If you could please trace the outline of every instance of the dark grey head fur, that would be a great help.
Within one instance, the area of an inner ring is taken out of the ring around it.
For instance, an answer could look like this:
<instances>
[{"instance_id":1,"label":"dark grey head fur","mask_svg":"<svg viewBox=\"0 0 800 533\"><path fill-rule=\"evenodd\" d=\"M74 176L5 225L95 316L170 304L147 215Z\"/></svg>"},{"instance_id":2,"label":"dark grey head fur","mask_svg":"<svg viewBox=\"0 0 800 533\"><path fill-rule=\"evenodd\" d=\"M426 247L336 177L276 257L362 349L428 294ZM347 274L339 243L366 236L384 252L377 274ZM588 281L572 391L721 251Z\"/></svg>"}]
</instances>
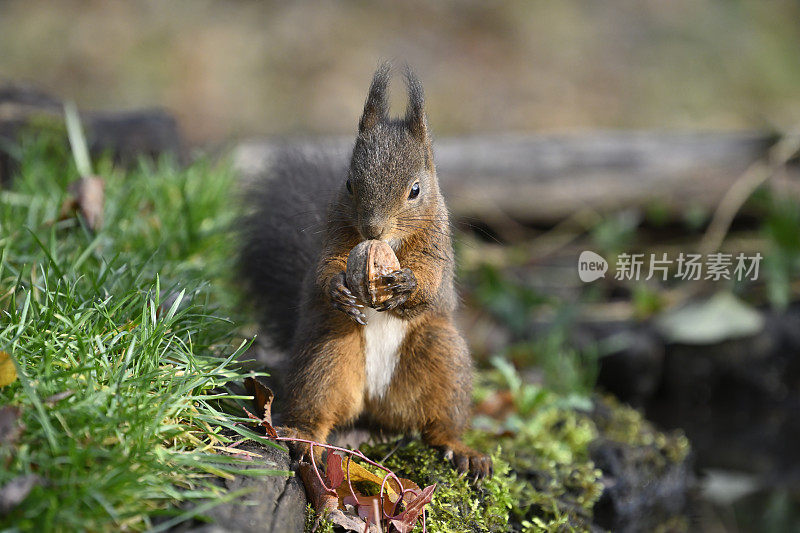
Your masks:
<instances>
[{"instance_id":1,"label":"dark grey head fur","mask_svg":"<svg viewBox=\"0 0 800 533\"><path fill-rule=\"evenodd\" d=\"M338 204L349 206L354 225L364 238L398 239L410 229L409 224L404 224L404 219L418 220L437 212L442 205L432 155L431 141L427 126L422 85L410 69L406 69L405 75L408 92L408 106L404 118L389 118L388 87L391 74L391 67L384 62L375 72L367 97L352 155L347 182ZM419 186L419 193L415 197L412 187Z\"/></svg>"}]
</instances>

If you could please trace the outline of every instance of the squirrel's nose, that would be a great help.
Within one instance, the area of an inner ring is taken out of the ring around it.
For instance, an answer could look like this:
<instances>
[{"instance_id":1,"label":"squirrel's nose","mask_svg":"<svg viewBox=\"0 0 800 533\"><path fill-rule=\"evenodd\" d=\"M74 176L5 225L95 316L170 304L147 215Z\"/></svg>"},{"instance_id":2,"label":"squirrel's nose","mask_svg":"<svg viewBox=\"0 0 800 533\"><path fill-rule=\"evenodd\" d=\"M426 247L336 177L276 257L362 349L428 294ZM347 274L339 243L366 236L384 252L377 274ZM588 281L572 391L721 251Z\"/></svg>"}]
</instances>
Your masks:
<instances>
[{"instance_id":1,"label":"squirrel's nose","mask_svg":"<svg viewBox=\"0 0 800 533\"><path fill-rule=\"evenodd\" d=\"M363 236L367 239L378 239L383 234L384 230L384 224L379 221L370 220L365 222L362 226Z\"/></svg>"},{"instance_id":2,"label":"squirrel's nose","mask_svg":"<svg viewBox=\"0 0 800 533\"><path fill-rule=\"evenodd\" d=\"M365 225L365 237L368 239L378 239L382 233L382 227L375 225Z\"/></svg>"}]
</instances>

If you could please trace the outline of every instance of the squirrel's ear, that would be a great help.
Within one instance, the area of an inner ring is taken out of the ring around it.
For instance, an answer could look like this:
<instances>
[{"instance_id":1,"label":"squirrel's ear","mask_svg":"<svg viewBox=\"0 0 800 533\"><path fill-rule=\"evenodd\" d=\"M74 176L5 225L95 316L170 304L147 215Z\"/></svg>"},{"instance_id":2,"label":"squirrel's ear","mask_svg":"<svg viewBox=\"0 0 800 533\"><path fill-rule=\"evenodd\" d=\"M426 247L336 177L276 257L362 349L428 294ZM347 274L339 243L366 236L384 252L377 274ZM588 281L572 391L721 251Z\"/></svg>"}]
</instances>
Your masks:
<instances>
[{"instance_id":1,"label":"squirrel's ear","mask_svg":"<svg viewBox=\"0 0 800 533\"><path fill-rule=\"evenodd\" d=\"M407 128L418 141L422 143L427 143L428 139L427 123L424 106L424 91L421 83L411 69L406 67L406 78L409 100L405 120Z\"/></svg>"},{"instance_id":2,"label":"squirrel's ear","mask_svg":"<svg viewBox=\"0 0 800 533\"><path fill-rule=\"evenodd\" d=\"M359 132L362 133L372 128L380 122L388 119L388 106L387 91L391 70L390 64L385 62L380 65L374 74L367 98L362 116L359 122Z\"/></svg>"}]
</instances>

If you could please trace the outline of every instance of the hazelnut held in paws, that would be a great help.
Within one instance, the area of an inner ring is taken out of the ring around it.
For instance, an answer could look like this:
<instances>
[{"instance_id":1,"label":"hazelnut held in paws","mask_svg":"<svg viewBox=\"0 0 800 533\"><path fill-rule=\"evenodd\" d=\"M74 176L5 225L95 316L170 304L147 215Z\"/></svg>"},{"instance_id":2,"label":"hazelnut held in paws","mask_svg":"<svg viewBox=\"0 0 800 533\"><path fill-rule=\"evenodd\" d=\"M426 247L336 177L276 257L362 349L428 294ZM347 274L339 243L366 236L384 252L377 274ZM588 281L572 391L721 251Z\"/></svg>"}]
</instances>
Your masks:
<instances>
[{"instance_id":1,"label":"hazelnut held in paws","mask_svg":"<svg viewBox=\"0 0 800 533\"><path fill-rule=\"evenodd\" d=\"M492 474L491 459L460 442L471 415L472 363L467 345L453 322L457 301L454 285L454 262L447 209L439 189L421 85L415 75L407 70L408 106L403 118L390 118L386 91L392 69L384 63L373 75L349 162L322 152L282 150L273 158L268 178L251 185L246 196L247 211L241 220L240 271L249 288L248 295L263 311L263 326L278 347L288 352L290 360L284 399L288 403L284 421L301 437L324 442L332 429L361 418L390 432L420 435L429 444L442 450L458 469L479 479Z\"/></svg>"}]
</instances>

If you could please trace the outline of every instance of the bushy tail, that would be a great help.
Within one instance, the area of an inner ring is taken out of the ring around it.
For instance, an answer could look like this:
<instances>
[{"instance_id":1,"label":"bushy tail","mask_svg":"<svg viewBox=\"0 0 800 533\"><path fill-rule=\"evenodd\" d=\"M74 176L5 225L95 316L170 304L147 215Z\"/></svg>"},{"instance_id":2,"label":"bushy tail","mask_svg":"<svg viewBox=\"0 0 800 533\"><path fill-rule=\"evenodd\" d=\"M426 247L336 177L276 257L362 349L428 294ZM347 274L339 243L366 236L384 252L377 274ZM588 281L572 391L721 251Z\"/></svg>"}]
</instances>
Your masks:
<instances>
[{"instance_id":1,"label":"bushy tail","mask_svg":"<svg viewBox=\"0 0 800 533\"><path fill-rule=\"evenodd\" d=\"M327 208L337 188L341 186L346 176L346 160L321 153L309 154L296 149L283 149L278 151L264 176L245 186L243 190L244 213L239 220L239 271L246 288L245 297L253 303L261 314L262 326L279 349L287 350L290 346L297 322L303 281L309 270L315 267L325 228Z\"/></svg>"}]
</instances>

